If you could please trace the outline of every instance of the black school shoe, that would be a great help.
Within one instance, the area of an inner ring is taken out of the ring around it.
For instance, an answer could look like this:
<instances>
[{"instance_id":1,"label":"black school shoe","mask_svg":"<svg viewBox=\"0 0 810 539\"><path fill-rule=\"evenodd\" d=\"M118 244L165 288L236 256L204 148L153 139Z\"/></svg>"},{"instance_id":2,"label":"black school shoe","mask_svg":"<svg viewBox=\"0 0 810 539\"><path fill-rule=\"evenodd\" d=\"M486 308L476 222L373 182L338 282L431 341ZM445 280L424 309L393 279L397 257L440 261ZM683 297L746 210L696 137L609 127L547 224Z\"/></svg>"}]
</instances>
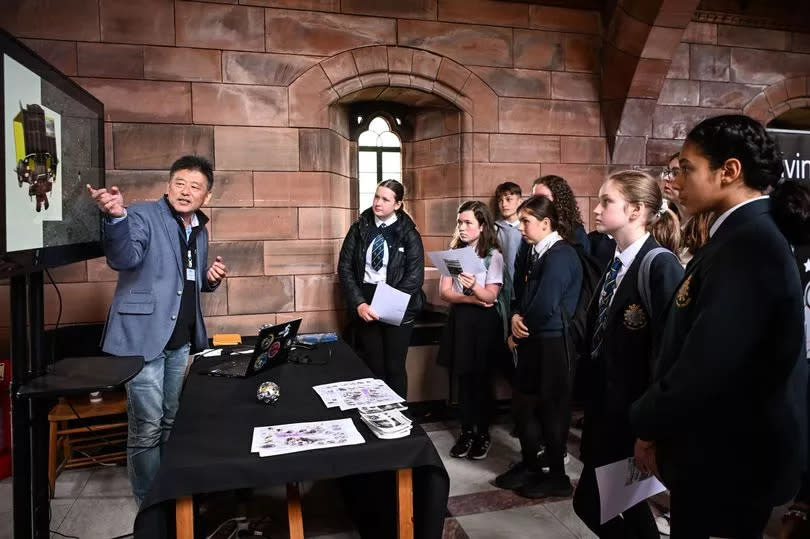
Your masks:
<instances>
[{"instance_id":1,"label":"black school shoe","mask_svg":"<svg viewBox=\"0 0 810 539\"><path fill-rule=\"evenodd\" d=\"M532 476L529 481L517 490L517 494L523 497L533 499L548 497L569 497L573 492L573 487L567 475L554 475L546 473L539 473Z\"/></svg>"},{"instance_id":2,"label":"black school shoe","mask_svg":"<svg viewBox=\"0 0 810 539\"><path fill-rule=\"evenodd\" d=\"M510 469L495 478L494 482L495 486L504 489L512 490L520 488L525 485L533 474L528 465L521 461L510 467Z\"/></svg>"},{"instance_id":3,"label":"black school shoe","mask_svg":"<svg viewBox=\"0 0 810 539\"><path fill-rule=\"evenodd\" d=\"M462 433L450 451L450 456L456 458L463 458L468 455L475 441L476 436L473 431L462 431Z\"/></svg>"},{"instance_id":4,"label":"black school shoe","mask_svg":"<svg viewBox=\"0 0 810 539\"><path fill-rule=\"evenodd\" d=\"M489 433L477 433L473 444L467 455L468 459L479 460L485 459L491 446L491 442Z\"/></svg>"}]
</instances>

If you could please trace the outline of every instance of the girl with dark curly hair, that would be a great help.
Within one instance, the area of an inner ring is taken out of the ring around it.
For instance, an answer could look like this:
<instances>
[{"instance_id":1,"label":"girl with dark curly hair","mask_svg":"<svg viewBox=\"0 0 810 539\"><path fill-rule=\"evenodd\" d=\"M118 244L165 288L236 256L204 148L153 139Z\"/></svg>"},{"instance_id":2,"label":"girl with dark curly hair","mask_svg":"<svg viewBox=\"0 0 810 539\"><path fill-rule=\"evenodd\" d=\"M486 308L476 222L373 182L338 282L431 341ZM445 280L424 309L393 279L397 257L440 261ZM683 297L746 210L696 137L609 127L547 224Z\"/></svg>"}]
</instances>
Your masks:
<instances>
[{"instance_id":1,"label":"girl with dark curly hair","mask_svg":"<svg viewBox=\"0 0 810 539\"><path fill-rule=\"evenodd\" d=\"M534 180L532 187L532 196L543 196L553 202L558 219L557 230L561 237L581 249L587 255L591 254L589 238L585 230L578 204L571 188L562 177L554 175L546 175ZM519 303L525 283L521 282L524 278L527 270L530 250L530 246L526 241L522 241L518 249L515 259L515 264L513 289L514 303Z\"/></svg>"},{"instance_id":2,"label":"girl with dark curly hair","mask_svg":"<svg viewBox=\"0 0 810 539\"><path fill-rule=\"evenodd\" d=\"M807 454L807 365L804 338L804 315L799 272L789 244L808 212L808 203L784 204L782 157L775 142L761 124L744 115L726 115L703 120L687 136L680 154L680 172L673 181L688 214L711 212L717 215L710 228L708 241L696 254L670 304L650 387L631 407L630 418L636 436L635 461L640 471L656 473L671 491L671 539L721 537L761 537L773 508L790 500L798 489Z\"/></svg>"},{"instance_id":3,"label":"girl with dark curly hair","mask_svg":"<svg viewBox=\"0 0 810 539\"><path fill-rule=\"evenodd\" d=\"M532 195L539 196L544 196L553 202L559 218L559 232L562 237L573 243L580 243L584 248L586 253L590 253L590 247L578 204L572 190L566 181L562 177L555 175L546 175L534 180L532 187Z\"/></svg>"}]
</instances>

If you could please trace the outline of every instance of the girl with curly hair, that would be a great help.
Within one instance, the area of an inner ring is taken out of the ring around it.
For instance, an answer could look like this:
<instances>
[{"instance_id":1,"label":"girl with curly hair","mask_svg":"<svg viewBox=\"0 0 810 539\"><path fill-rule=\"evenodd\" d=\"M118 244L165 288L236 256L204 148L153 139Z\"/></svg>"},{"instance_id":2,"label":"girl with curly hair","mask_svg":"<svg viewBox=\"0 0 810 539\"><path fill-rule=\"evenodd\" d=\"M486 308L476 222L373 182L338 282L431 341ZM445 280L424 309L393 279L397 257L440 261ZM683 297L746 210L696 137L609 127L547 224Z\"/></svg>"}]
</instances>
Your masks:
<instances>
[{"instance_id":1,"label":"girl with curly hair","mask_svg":"<svg viewBox=\"0 0 810 539\"><path fill-rule=\"evenodd\" d=\"M562 177L555 175L546 175L534 180L532 187L532 195L539 196L544 196L553 202L559 218L559 226L558 231L562 237L573 243L577 243L583 246L585 252L590 254L590 244L586 233L578 204L572 190L566 181Z\"/></svg>"},{"instance_id":2,"label":"girl with curly hair","mask_svg":"<svg viewBox=\"0 0 810 539\"><path fill-rule=\"evenodd\" d=\"M556 230L562 238L582 249L586 255L591 255L591 247L589 239L584 227L578 204L571 188L562 177L554 175L545 175L533 181L531 196L542 196L548 199L553 203L557 217ZM513 289L513 305L519 303L525 287L524 281L528 266L529 256L531 247L526 241L522 241L515 258L515 263Z\"/></svg>"}]
</instances>

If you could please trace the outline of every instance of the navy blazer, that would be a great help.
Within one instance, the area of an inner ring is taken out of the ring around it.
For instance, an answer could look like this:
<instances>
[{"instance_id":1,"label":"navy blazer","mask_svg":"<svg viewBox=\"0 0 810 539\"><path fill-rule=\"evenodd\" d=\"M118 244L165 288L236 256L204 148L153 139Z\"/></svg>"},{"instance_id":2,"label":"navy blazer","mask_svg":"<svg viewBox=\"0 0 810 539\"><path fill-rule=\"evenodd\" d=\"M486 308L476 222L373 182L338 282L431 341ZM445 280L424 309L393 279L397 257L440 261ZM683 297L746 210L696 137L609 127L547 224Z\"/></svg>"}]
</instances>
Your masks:
<instances>
[{"instance_id":1,"label":"navy blazer","mask_svg":"<svg viewBox=\"0 0 810 539\"><path fill-rule=\"evenodd\" d=\"M517 301L517 312L523 316L523 320L529 331L529 339L547 336L558 336L563 334L563 316L570 318L575 311L582 287L582 267L574 247L564 239L553 244L536 263L536 268L530 269L523 277L525 282L520 297Z\"/></svg>"},{"instance_id":2,"label":"navy blazer","mask_svg":"<svg viewBox=\"0 0 810 539\"><path fill-rule=\"evenodd\" d=\"M127 208L127 218L113 224L105 220L103 235L103 246L108 265L118 272L118 281L115 293L107 318L102 348L105 352L116 355L141 355L147 362L153 360L165 347L173 331L179 311L185 279L185 270L181 258L178 223L171 212L166 198L157 201L133 204ZM208 232L202 225L196 236L196 320L191 348L195 351L207 348L207 337L199 301L199 291L209 292L217 288L209 285L205 276L207 270Z\"/></svg>"},{"instance_id":3,"label":"navy blazer","mask_svg":"<svg viewBox=\"0 0 810 539\"><path fill-rule=\"evenodd\" d=\"M642 260L649 251L660 246L651 234L644 243L623 277L611 303L598 358L585 358L580 366L586 385L586 416L582 442L582 459L592 466L601 466L633 455L635 437L630 424L629 411L632 404L651 384L653 363L663 327L663 323L669 302L683 276L683 269L676 257L667 253L660 253L652 260L649 275L652 314L644 308L638 286L638 277ZM607 271L596 287L596 294L589 306L587 321L588 344L591 343L598 316L598 299Z\"/></svg>"},{"instance_id":4,"label":"navy blazer","mask_svg":"<svg viewBox=\"0 0 810 539\"><path fill-rule=\"evenodd\" d=\"M516 310L523 295L526 282L526 277L528 263L530 254L530 249L534 247L521 238L514 260L512 304L511 309L513 314ZM591 244L583 225L578 225L574 230L573 239L572 243L581 245L585 253L590 255Z\"/></svg>"},{"instance_id":5,"label":"navy blazer","mask_svg":"<svg viewBox=\"0 0 810 539\"><path fill-rule=\"evenodd\" d=\"M776 506L789 500L796 492L807 452L807 365L805 354L802 292L798 270L788 243L773 220L768 199L751 202L733 212L688 265L684 279L670 304L653 384L632 407L631 418L639 438L656 441L658 468L667 487L685 493L699 490L705 497L722 497L726 502Z\"/></svg>"}]
</instances>

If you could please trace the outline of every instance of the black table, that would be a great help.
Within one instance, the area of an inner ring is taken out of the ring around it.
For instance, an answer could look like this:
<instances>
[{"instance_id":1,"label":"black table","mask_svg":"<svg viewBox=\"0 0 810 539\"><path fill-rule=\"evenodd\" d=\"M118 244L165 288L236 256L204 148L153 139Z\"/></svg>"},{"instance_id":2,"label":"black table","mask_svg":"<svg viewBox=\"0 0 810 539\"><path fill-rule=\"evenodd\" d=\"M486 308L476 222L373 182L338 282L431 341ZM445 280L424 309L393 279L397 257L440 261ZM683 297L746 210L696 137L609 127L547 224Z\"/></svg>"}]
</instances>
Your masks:
<instances>
[{"instance_id":1,"label":"black table","mask_svg":"<svg viewBox=\"0 0 810 539\"><path fill-rule=\"evenodd\" d=\"M56 362L50 366L45 374L31 379L20 387L16 397L41 398L50 398L67 396L82 395L95 391L111 391L121 387L139 373L144 365L143 356L96 356L92 357L69 357Z\"/></svg>"},{"instance_id":2,"label":"black table","mask_svg":"<svg viewBox=\"0 0 810 539\"><path fill-rule=\"evenodd\" d=\"M300 481L338 478L396 470L400 503L409 501L408 490L413 489L413 533L417 538L441 538L449 489L449 478L431 441L420 426L415 424L409 437L391 440L379 440L359 418L358 412L327 409L312 387L321 384L373 376L367 367L344 342L320 344L318 350L306 352L313 362L328 361L325 365L287 363L246 379L232 379L213 377L200 374L216 360L202 359L195 362L187 379L171 436L164 450L160 470L141 507L135 523L135 538L152 538L173 536L173 530L191 537L193 508L191 495L288 483L288 494L294 503L297 491L289 486ZM352 416L355 425L366 440L364 444L303 452L263 458L250 452L253 428L259 426L336 419ZM261 404L255 397L258 384L267 380L278 382L282 396L276 405ZM172 515L176 515L176 523L172 523Z\"/></svg>"}]
</instances>

